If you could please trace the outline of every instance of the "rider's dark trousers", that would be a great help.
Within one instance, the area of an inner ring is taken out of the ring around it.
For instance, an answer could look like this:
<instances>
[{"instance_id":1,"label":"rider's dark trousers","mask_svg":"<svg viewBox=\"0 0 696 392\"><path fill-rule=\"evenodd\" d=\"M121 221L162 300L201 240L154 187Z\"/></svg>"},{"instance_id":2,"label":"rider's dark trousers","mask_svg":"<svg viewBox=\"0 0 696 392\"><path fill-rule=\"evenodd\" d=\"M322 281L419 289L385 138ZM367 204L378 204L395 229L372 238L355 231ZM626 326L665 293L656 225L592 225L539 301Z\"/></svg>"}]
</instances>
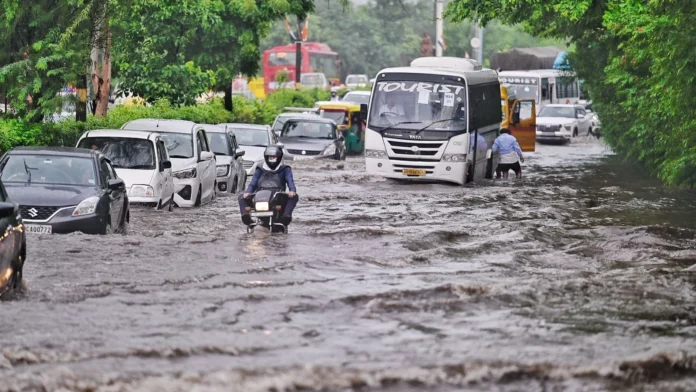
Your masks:
<instances>
[{"instance_id":1,"label":"rider's dark trousers","mask_svg":"<svg viewBox=\"0 0 696 392\"><path fill-rule=\"evenodd\" d=\"M284 213L283 215L286 217L291 217L292 213L298 202L299 198L297 194L291 198L286 195L288 194L280 194L275 196L281 200L277 200L282 203L284 201L279 198L288 198L285 202ZM253 198L244 199L243 194L240 194L238 198L239 205L240 209L240 214L243 215L246 213L245 208L248 207L252 207L251 202Z\"/></svg>"}]
</instances>

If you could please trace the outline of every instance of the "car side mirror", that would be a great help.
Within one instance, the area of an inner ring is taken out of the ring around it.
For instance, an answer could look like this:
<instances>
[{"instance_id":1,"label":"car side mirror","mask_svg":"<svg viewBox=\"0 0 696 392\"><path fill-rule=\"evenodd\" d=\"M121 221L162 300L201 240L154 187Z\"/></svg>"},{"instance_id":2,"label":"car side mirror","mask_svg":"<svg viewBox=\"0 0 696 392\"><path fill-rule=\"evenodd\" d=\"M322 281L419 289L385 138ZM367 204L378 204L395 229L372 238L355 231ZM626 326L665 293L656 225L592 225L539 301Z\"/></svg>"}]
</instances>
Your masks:
<instances>
[{"instance_id":1,"label":"car side mirror","mask_svg":"<svg viewBox=\"0 0 696 392\"><path fill-rule=\"evenodd\" d=\"M241 157L245 155L245 151L243 150L237 150L235 154L235 157Z\"/></svg>"},{"instance_id":2,"label":"car side mirror","mask_svg":"<svg viewBox=\"0 0 696 392\"><path fill-rule=\"evenodd\" d=\"M214 154L212 152L206 151L202 151L200 154L200 161L204 161L213 159L214 158Z\"/></svg>"},{"instance_id":3,"label":"car side mirror","mask_svg":"<svg viewBox=\"0 0 696 392\"><path fill-rule=\"evenodd\" d=\"M162 161L161 163L161 167L163 170L166 169L170 169L172 168L172 164L171 161Z\"/></svg>"},{"instance_id":4,"label":"car side mirror","mask_svg":"<svg viewBox=\"0 0 696 392\"><path fill-rule=\"evenodd\" d=\"M585 116L581 114L577 114L577 119L584 119L585 117Z\"/></svg>"},{"instance_id":5,"label":"car side mirror","mask_svg":"<svg viewBox=\"0 0 696 392\"><path fill-rule=\"evenodd\" d=\"M9 202L0 202L0 219L8 218L13 216L16 212L16 209L14 204Z\"/></svg>"},{"instance_id":6,"label":"car side mirror","mask_svg":"<svg viewBox=\"0 0 696 392\"><path fill-rule=\"evenodd\" d=\"M108 181L108 189L113 190L121 190L125 189L125 183L123 179L119 178L115 179L112 179Z\"/></svg>"}]
</instances>

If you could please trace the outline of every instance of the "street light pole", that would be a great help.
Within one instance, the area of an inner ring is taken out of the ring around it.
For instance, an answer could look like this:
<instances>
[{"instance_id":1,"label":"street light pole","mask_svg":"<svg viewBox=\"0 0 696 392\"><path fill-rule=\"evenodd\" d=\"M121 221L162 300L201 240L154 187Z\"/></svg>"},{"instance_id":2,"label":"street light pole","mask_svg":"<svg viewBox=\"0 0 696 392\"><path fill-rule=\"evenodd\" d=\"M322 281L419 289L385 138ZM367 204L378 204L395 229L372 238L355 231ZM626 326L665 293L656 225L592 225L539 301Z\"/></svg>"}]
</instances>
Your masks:
<instances>
[{"instance_id":1,"label":"street light pole","mask_svg":"<svg viewBox=\"0 0 696 392\"><path fill-rule=\"evenodd\" d=\"M443 38L443 6L444 0L436 0L436 35L435 39L436 47L436 57L442 57L443 53L443 49L441 45L441 41Z\"/></svg>"}]
</instances>

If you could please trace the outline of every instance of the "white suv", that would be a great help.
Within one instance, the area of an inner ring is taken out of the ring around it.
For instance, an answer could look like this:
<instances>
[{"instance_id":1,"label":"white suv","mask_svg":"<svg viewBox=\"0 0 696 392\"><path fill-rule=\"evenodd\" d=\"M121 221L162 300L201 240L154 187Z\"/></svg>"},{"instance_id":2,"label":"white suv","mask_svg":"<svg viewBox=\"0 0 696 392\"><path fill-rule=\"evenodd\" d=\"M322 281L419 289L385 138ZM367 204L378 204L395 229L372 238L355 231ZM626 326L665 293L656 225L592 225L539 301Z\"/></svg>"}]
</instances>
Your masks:
<instances>
[{"instance_id":1,"label":"white suv","mask_svg":"<svg viewBox=\"0 0 696 392\"><path fill-rule=\"evenodd\" d=\"M112 165L118 176L124 180L130 203L140 203L154 206L159 209L166 206L171 212L174 202L174 182L172 174L172 165L165 144L164 140L160 134L152 132L113 130L94 130L83 133L77 144L77 148L95 149L100 151L111 160Z\"/></svg>"},{"instance_id":2,"label":"white suv","mask_svg":"<svg viewBox=\"0 0 696 392\"><path fill-rule=\"evenodd\" d=\"M550 141L568 142L574 137L582 135L590 135L592 132L592 123L583 106L570 104L551 104L543 107L537 116L536 121L537 126L536 139L540 142Z\"/></svg>"},{"instance_id":3,"label":"white suv","mask_svg":"<svg viewBox=\"0 0 696 392\"><path fill-rule=\"evenodd\" d=\"M178 207L188 207L199 206L203 203L211 201L215 198L216 176L216 161L214 153L210 149L207 135L203 126L189 121L175 120L141 119L126 123L121 129L157 132L162 135L171 160L175 187L174 201Z\"/></svg>"}]
</instances>

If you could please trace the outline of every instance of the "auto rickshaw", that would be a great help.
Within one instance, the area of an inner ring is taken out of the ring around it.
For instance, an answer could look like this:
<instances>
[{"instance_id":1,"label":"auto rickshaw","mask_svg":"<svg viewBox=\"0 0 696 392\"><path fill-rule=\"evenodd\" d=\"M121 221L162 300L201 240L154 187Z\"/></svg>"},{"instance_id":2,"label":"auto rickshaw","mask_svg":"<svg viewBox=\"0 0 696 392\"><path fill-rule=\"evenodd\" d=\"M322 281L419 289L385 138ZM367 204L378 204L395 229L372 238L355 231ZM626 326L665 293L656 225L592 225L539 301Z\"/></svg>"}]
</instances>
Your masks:
<instances>
[{"instance_id":1,"label":"auto rickshaw","mask_svg":"<svg viewBox=\"0 0 696 392\"><path fill-rule=\"evenodd\" d=\"M344 135L347 153L360 154L364 152L365 126L365 119L361 111L361 105L348 102L324 102L318 105L319 114L323 117L332 119L336 122L339 131Z\"/></svg>"},{"instance_id":2,"label":"auto rickshaw","mask_svg":"<svg viewBox=\"0 0 696 392\"><path fill-rule=\"evenodd\" d=\"M509 92L506 86L501 85L501 100L503 119L501 123L501 129L508 129L511 135L515 136L523 152L534 152L536 144L536 114L535 101L532 99L516 99L515 95Z\"/></svg>"}]
</instances>

